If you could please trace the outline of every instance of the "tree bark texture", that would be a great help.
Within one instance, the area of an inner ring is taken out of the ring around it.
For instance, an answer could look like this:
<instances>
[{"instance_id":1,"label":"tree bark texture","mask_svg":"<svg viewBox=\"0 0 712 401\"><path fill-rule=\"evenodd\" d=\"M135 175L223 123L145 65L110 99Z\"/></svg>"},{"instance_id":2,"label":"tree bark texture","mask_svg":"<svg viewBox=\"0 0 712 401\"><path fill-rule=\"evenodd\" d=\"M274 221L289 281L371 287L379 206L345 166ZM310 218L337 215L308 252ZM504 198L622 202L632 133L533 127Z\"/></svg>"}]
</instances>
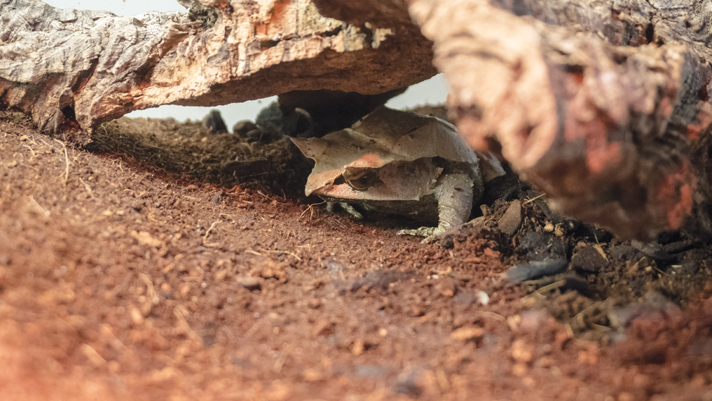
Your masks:
<instances>
[{"instance_id":1,"label":"tree bark texture","mask_svg":"<svg viewBox=\"0 0 712 401\"><path fill-rule=\"evenodd\" d=\"M600 223L621 236L652 240L658 233L682 227L712 233L710 222L712 192L710 188L710 127L712 108L709 101L712 57L711 41L712 1L675 2L662 0L606 0L593 2L577 0L411 0L410 11L425 36L434 42L435 64L450 83L449 106L461 131L474 146L499 150L519 174L543 190L566 213L586 221Z\"/></svg>"},{"instance_id":2,"label":"tree bark texture","mask_svg":"<svg viewBox=\"0 0 712 401\"><path fill-rule=\"evenodd\" d=\"M416 83L434 75L431 46L412 23L408 35L399 35L389 28L376 28L368 24L356 26L321 16L314 5L306 0L202 0L180 0L190 8L190 13L149 13L133 17L119 17L107 12L56 9L38 0L0 0L0 108L14 108L30 113L38 127L44 132L60 132L73 141L86 142L95 126L133 111L168 104L210 106L250 100L292 91L325 89L377 94Z\"/></svg>"}]
</instances>

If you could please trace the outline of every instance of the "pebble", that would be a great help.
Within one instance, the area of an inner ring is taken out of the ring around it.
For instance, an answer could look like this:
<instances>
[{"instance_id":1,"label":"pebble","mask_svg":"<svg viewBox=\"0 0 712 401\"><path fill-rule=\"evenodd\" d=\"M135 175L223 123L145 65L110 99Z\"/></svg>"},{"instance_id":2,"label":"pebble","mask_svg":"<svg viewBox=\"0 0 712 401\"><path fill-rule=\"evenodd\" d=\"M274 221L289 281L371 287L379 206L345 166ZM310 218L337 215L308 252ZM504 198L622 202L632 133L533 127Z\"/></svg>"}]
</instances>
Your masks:
<instances>
[{"instance_id":1,"label":"pebble","mask_svg":"<svg viewBox=\"0 0 712 401\"><path fill-rule=\"evenodd\" d=\"M556 256L552 256L552 257L542 260L514 266L507 270L505 279L511 283L520 283L524 281L531 280L546 276L557 274L565 270L568 264L566 257Z\"/></svg>"},{"instance_id":2,"label":"pebble","mask_svg":"<svg viewBox=\"0 0 712 401\"><path fill-rule=\"evenodd\" d=\"M242 277L237 279L237 282L242 286L248 290L252 291L255 290L260 290L261 288L261 281L259 278L253 277Z\"/></svg>"},{"instance_id":3,"label":"pebble","mask_svg":"<svg viewBox=\"0 0 712 401\"><path fill-rule=\"evenodd\" d=\"M453 297L457 291L457 286L453 279L448 278L444 278L437 284L436 289L442 296L447 297Z\"/></svg>"},{"instance_id":4,"label":"pebble","mask_svg":"<svg viewBox=\"0 0 712 401\"><path fill-rule=\"evenodd\" d=\"M249 120L243 120L238 122L232 127L233 133L241 137L246 138L247 133L258 128L256 124Z\"/></svg>"},{"instance_id":5,"label":"pebble","mask_svg":"<svg viewBox=\"0 0 712 401\"><path fill-rule=\"evenodd\" d=\"M576 251L571 259L572 266L575 270L593 273L601 270L608 265L608 260L593 246L587 246Z\"/></svg>"},{"instance_id":6,"label":"pebble","mask_svg":"<svg viewBox=\"0 0 712 401\"><path fill-rule=\"evenodd\" d=\"M223 119L219 110L213 109L205 116L202 122L202 126L208 130L213 133L228 133L227 127Z\"/></svg>"},{"instance_id":7,"label":"pebble","mask_svg":"<svg viewBox=\"0 0 712 401\"><path fill-rule=\"evenodd\" d=\"M567 247L564 241L560 238L548 233L544 233L533 231L528 231L522 238L520 248L526 252L529 259L535 261L539 261L555 255L563 257L567 254Z\"/></svg>"},{"instance_id":8,"label":"pebble","mask_svg":"<svg viewBox=\"0 0 712 401\"><path fill-rule=\"evenodd\" d=\"M520 227L522 222L522 208L520 200L516 200L511 202L507 209L501 218L499 219L498 224L499 229L506 235L511 236L515 234Z\"/></svg>"},{"instance_id":9,"label":"pebble","mask_svg":"<svg viewBox=\"0 0 712 401\"><path fill-rule=\"evenodd\" d=\"M488 294L486 292L482 291L477 291L476 294L477 301L481 304L485 306L488 305L490 299Z\"/></svg>"}]
</instances>

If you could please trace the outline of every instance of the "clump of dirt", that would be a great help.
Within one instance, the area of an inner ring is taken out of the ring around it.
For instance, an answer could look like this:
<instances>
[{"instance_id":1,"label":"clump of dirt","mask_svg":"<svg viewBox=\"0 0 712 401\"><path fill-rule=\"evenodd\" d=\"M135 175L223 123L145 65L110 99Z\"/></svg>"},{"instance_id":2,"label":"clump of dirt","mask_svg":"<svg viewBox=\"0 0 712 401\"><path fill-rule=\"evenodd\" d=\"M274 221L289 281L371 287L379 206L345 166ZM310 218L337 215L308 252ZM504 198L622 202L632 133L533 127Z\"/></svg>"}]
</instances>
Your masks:
<instances>
[{"instance_id":1,"label":"clump of dirt","mask_svg":"<svg viewBox=\"0 0 712 401\"><path fill-rule=\"evenodd\" d=\"M551 211L546 199L510 174L488 185L485 203L466 226L447 234L439 244L421 244L418 239L394 235L414 223L393 216L373 215L356 222L343 213L327 214L317 200L305 200L301 192L311 166L286 139L254 144L232 134L211 134L197 123L180 124L170 120L118 120L99 129L90 148L76 149L36 132L27 119L16 114L0 113L0 392L11 399L266 399L389 399L696 400L711 396L712 375L709 271L710 249L683 232L665 234L654 245L619 241L599 227L589 226ZM227 164L243 161L247 164L226 170ZM259 170L257 160L271 167Z\"/></svg>"},{"instance_id":2,"label":"clump of dirt","mask_svg":"<svg viewBox=\"0 0 712 401\"><path fill-rule=\"evenodd\" d=\"M269 142L253 142L232 133L214 133L197 122L178 123L175 119L121 118L112 122L104 124L97 129L87 150L98 153L122 154L174 173L190 175L202 181L216 183L228 188L238 185L244 188L252 188L298 199L303 197L305 183L312 166L287 137L280 135L271 137Z\"/></svg>"}]
</instances>

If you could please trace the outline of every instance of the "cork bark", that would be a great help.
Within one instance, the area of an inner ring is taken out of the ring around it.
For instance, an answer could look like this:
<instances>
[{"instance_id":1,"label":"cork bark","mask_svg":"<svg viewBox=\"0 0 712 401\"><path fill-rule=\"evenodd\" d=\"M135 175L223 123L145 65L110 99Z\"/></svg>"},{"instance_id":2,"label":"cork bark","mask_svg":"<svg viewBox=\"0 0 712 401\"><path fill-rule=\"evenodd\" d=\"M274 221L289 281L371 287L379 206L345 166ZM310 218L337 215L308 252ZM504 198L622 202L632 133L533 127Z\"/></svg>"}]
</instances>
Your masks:
<instances>
[{"instance_id":1,"label":"cork bark","mask_svg":"<svg viewBox=\"0 0 712 401\"><path fill-rule=\"evenodd\" d=\"M38 0L0 0L0 108L13 108L29 113L41 131L60 134L75 141L87 142L94 127L132 111L168 104L210 106L262 98L295 90L333 90L377 94L419 82L435 74L430 43L423 38L398 35L391 28L377 28L367 24L356 26L320 15L314 4L306 0L202 0L181 0L189 9L182 13L149 13L133 17L119 17L107 12L56 9Z\"/></svg>"},{"instance_id":2,"label":"cork bark","mask_svg":"<svg viewBox=\"0 0 712 401\"><path fill-rule=\"evenodd\" d=\"M521 176L543 190L562 211L583 220L602 224L621 236L652 240L658 233L683 227L704 234L710 232L709 135L712 110L709 101L712 53L710 48L712 1L681 2L636 0L591 2L576 0L519 1L453 0L412 0L409 11L421 27L424 35L435 43L435 64L445 75L451 87L449 106L461 131L474 146L498 150Z\"/></svg>"}]
</instances>

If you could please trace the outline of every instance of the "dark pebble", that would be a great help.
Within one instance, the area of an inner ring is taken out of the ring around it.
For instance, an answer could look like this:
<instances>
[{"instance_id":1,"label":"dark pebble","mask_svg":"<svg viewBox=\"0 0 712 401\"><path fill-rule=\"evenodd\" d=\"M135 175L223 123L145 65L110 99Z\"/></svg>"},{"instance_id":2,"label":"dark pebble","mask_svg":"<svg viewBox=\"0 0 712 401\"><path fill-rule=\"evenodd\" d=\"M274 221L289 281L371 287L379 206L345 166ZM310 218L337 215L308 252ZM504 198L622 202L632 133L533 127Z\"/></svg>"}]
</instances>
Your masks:
<instances>
[{"instance_id":1,"label":"dark pebble","mask_svg":"<svg viewBox=\"0 0 712 401\"><path fill-rule=\"evenodd\" d=\"M540 232L531 231L524 234L520 244L520 249L526 252L527 258L530 260L537 261L545 259L552 256L557 256L564 257L567 253L567 247L563 240L553 234Z\"/></svg>"},{"instance_id":2,"label":"dark pebble","mask_svg":"<svg viewBox=\"0 0 712 401\"><path fill-rule=\"evenodd\" d=\"M531 280L546 276L557 274L565 270L568 264L567 258L559 256L559 257L554 256L541 261L536 261L521 265L514 266L507 270L505 279L511 283L519 283L524 281Z\"/></svg>"},{"instance_id":3,"label":"dark pebble","mask_svg":"<svg viewBox=\"0 0 712 401\"><path fill-rule=\"evenodd\" d=\"M587 247L577 250L574 254L571 260L572 266L575 270L593 273L601 270L607 266L608 262L604 256L593 246L587 246Z\"/></svg>"},{"instance_id":4,"label":"dark pebble","mask_svg":"<svg viewBox=\"0 0 712 401\"><path fill-rule=\"evenodd\" d=\"M249 120L243 120L236 123L233 127L233 133L241 137L246 138L247 133L253 130L257 129L257 125L253 122Z\"/></svg>"},{"instance_id":5,"label":"dark pebble","mask_svg":"<svg viewBox=\"0 0 712 401\"><path fill-rule=\"evenodd\" d=\"M499 229L506 235L511 236L515 234L520 227L522 222L522 208L520 200L516 200L511 202L507 209L501 218L499 219L498 224Z\"/></svg>"},{"instance_id":6,"label":"dark pebble","mask_svg":"<svg viewBox=\"0 0 712 401\"><path fill-rule=\"evenodd\" d=\"M209 112L204 118L202 122L202 126L208 130L213 133L228 133L227 127L223 119L219 110L214 109Z\"/></svg>"}]
</instances>

